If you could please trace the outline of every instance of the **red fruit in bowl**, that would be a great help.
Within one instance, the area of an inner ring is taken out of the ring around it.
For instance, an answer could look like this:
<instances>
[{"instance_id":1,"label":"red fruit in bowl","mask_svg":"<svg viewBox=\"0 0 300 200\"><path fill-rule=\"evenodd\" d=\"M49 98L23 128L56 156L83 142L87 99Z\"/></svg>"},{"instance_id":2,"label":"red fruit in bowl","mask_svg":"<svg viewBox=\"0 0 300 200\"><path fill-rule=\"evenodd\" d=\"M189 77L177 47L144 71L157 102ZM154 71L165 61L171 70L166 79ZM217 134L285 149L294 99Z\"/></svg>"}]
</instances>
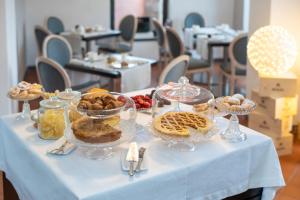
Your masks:
<instances>
[{"instance_id":1,"label":"red fruit in bowl","mask_svg":"<svg viewBox=\"0 0 300 200\"><path fill-rule=\"evenodd\" d=\"M122 102L125 103L126 101L125 97L123 96L119 96L117 99L117 100Z\"/></svg>"},{"instance_id":2,"label":"red fruit in bowl","mask_svg":"<svg viewBox=\"0 0 300 200\"><path fill-rule=\"evenodd\" d=\"M150 108L151 106L152 105L148 102L144 102L143 107L146 108Z\"/></svg>"},{"instance_id":3,"label":"red fruit in bowl","mask_svg":"<svg viewBox=\"0 0 300 200\"><path fill-rule=\"evenodd\" d=\"M136 104L136 109L140 109L141 107L141 105L140 104Z\"/></svg>"},{"instance_id":4,"label":"red fruit in bowl","mask_svg":"<svg viewBox=\"0 0 300 200\"><path fill-rule=\"evenodd\" d=\"M137 102L140 104L144 104L144 101L141 99L137 99Z\"/></svg>"},{"instance_id":5,"label":"red fruit in bowl","mask_svg":"<svg viewBox=\"0 0 300 200\"><path fill-rule=\"evenodd\" d=\"M151 100L151 98L147 96L144 96L144 100Z\"/></svg>"}]
</instances>

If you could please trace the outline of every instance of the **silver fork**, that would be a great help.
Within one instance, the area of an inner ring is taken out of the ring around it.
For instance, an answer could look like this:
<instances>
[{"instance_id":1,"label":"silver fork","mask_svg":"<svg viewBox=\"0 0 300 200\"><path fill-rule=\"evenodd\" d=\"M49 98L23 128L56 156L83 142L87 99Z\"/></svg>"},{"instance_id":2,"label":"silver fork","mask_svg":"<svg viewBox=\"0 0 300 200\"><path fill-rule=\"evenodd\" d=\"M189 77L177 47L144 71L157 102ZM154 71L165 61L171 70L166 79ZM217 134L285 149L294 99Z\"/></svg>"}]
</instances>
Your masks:
<instances>
[{"instance_id":1,"label":"silver fork","mask_svg":"<svg viewBox=\"0 0 300 200\"><path fill-rule=\"evenodd\" d=\"M54 154L63 154L64 152L64 150L66 146L68 143L67 139L61 146L57 148L50 151L49 152L49 153Z\"/></svg>"}]
</instances>

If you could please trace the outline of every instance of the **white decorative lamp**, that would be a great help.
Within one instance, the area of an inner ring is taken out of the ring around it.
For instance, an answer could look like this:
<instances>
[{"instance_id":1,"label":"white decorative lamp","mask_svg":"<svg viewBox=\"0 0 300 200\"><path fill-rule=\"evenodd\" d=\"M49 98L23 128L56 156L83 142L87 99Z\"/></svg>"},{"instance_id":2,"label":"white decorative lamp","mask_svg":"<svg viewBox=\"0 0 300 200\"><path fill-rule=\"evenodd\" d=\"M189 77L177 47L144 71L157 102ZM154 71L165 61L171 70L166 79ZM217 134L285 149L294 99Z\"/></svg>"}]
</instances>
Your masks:
<instances>
[{"instance_id":1,"label":"white decorative lamp","mask_svg":"<svg viewBox=\"0 0 300 200\"><path fill-rule=\"evenodd\" d=\"M252 66L257 70L260 75L269 76L279 76L282 72L286 72L295 64L297 53L297 48L295 40L284 28L277 26L266 26L256 31L249 40L247 52L249 60Z\"/></svg>"},{"instance_id":2,"label":"white decorative lamp","mask_svg":"<svg viewBox=\"0 0 300 200\"><path fill-rule=\"evenodd\" d=\"M295 63L297 55L297 48L295 40L285 29L279 26L267 26L259 29L252 35L249 41L247 49L247 53L250 63L259 74L260 78L260 83L259 92L261 95L274 96L294 96L296 92L297 88L295 84L297 80L296 76L288 71Z\"/></svg>"},{"instance_id":3,"label":"white decorative lamp","mask_svg":"<svg viewBox=\"0 0 300 200\"><path fill-rule=\"evenodd\" d=\"M289 69L294 66L297 55L297 48L295 40L284 28L277 26L267 26L259 29L252 35L248 43L247 52L248 58L252 67L259 73L259 81L258 88L252 90L252 99L257 103L257 108L255 112L249 116L249 127L266 134L271 137L273 140L279 155L291 154L293 135L289 133L291 131L293 114L294 116L297 112L297 78L293 73L289 72Z\"/></svg>"}]
</instances>

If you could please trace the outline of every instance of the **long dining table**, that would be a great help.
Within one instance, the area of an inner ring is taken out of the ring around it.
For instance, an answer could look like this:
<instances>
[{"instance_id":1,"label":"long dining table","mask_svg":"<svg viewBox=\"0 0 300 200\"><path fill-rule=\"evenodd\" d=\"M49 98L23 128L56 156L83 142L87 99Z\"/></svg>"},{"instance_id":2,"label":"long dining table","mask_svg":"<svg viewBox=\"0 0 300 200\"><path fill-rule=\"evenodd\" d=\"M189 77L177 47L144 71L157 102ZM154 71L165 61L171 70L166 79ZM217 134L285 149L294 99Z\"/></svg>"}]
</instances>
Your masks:
<instances>
[{"instance_id":1,"label":"long dining table","mask_svg":"<svg viewBox=\"0 0 300 200\"><path fill-rule=\"evenodd\" d=\"M93 200L97 199L118 200L190 200L247 199L252 200L256 199L269 200L273 198L277 189L285 185L276 151L270 138L260 133L243 126L241 128L247 135L247 140L239 143L229 143L221 139L218 134L209 140L198 143L195 151L180 151L168 147L164 141L154 135L149 128L152 116L139 112L136 119L138 128L134 140L141 146L146 147L147 169L136 176L130 178L126 172L122 171L120 158L122 154L128 147L128 143L123 143L114 149L114 157L104 160L92 160L83 156L78 149L68 155L60 156L46 154L47 149L55 142L40 139L38 135L38 130L34 128L32 121L16 121L16 114L7 115L0 118L0 169L5 172L5 176L13 185L20 199L44 199L59 200L64 199L69 200L76 199ZM230 122L224 118L218 118L215 125L222 131ZM128 96L149 93L150 89L127 93ZM258 196L250 196L256 188L260 191ZM248 191L248 196L245 196L245 191Z\"/></svg>"},{"instance_id":2,"label":"long dining table","mask_svg":"<svg viewBox=\"0 0 300 200\"><path fill-rule=\"evenodd\" d=\"M82 41L86 42L86 50L87 52L91 50L91 42L94 41L101 39L113 37L117 37L121 34L119 30L106 30L102 31L96 31L81 33L77 33L73 31L67 31L60 34L64 36L76 33L74 34L79 34L81 37Z\"/></svg>"}]
</instances>

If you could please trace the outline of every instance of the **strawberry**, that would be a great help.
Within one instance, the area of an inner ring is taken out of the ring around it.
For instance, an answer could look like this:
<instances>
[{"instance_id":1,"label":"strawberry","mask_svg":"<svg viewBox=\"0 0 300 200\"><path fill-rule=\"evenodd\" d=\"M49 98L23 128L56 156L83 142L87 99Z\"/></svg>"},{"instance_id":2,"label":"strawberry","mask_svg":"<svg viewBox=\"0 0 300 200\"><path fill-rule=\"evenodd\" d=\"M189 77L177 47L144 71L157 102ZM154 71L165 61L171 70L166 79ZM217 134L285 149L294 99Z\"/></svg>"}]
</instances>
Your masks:
<instances>
[{"instance_id":1,"label":"strawberry","mask_svg":"<svg viewBox=\"0 0 300 200\"><path fill-rule=\"evenodd\" d=\"M143 107L146 108L150 108L151 106L149 102L144 102Z\"/></svg>"},{"instance_id":2,"label":"strawberry","mask_svg":"<svg viewBox=\"0 0 300 200\"><path fill-rule=\"evenodd\" d=\"M137 102L142 105L144 104L144 101L141 99L137 99Z\"/></svg>"},{"instance_id":3,"label":"strawberry","mask_svg":"<svg viewBox=\"0 0 300 200\"><path fill-rule=\"evenodd\" d=\"M150 100L150 97L148 96L144 96L144 100Z\"/></svg>"},{"instance_id":4,"label":"strawberry","mask_svg":"<svg viewBox=\"0 0 300 200\"><path fill-rule=\"evenodd\" d=\"M141 105L140 104L136 104L136 109L140 109L141 107Z\"/></svg>"}]
</instances>

